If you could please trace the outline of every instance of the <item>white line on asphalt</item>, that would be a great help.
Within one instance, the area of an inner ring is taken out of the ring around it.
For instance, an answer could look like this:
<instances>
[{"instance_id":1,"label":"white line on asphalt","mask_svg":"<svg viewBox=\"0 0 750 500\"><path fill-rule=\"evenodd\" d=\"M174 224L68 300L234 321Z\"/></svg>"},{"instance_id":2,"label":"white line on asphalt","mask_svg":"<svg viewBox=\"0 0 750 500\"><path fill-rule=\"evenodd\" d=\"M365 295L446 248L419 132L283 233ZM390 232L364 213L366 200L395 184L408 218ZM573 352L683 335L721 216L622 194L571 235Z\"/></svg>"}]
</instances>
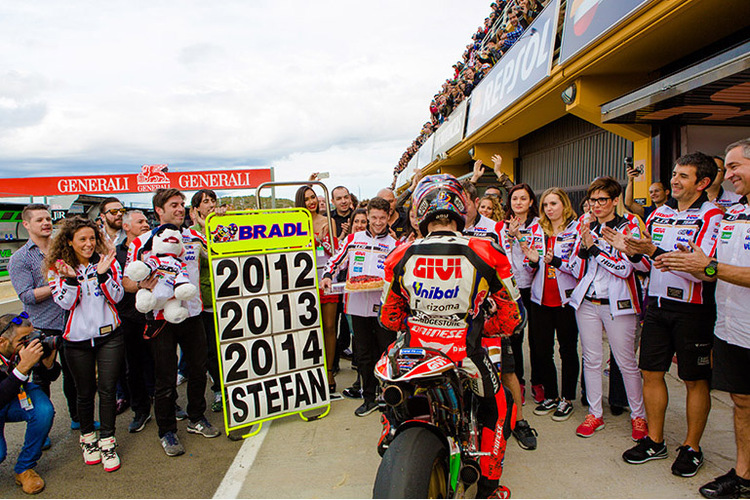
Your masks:
<instances>
[{"instance_id":1,"label":"white line on asphalt","mask_svg":"<svg viewBox=\"0 0 750 500\"><path fill-rule=\"evenodd\" d=\"M266 436L269 428L272 422L268 421L263 423L261 431L257 435L247 438L240 449L212 498L216 499L237 499L249 470L252 466Z\"/></svg>"}]
</instances>

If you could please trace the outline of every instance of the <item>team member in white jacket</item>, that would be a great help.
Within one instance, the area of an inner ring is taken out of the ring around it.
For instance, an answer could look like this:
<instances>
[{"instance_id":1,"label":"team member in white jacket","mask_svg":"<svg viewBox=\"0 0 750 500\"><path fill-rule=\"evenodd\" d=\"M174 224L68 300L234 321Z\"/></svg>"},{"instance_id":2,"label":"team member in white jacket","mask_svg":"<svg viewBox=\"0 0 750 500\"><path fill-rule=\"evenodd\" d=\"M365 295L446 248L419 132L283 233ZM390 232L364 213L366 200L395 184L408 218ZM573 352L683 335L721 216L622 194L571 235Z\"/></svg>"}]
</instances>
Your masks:
<instances>
[{"instance_id":1,"label":"team member in white jacket","mask_svg":"<svg viewBox=\"0 0 750 500\"><path fill-rule=\"evenodd\" d=\"M531 287L532 308L530 314L536 317L531 324L530 337L531 355L540 371L540 378L544 388L545 399L533 410L536 415L544 415L554 412L552 419L558 421L568 420L572 412L579 374L579 360L577 347L578 331L574 311L568 304L577 282L568 266L568 261L572 253L579 225L569 199L562 189L554 187L545 191L540 199L542 210L539 222L530 228L533 238L530 244L522 241L521 246L527 258L527 266L535 272ZM562 375L561 394L558 390L557 373L554 361L555 334L558 340L562 367Z\"/></svg>"},{"instance_id":2,"label":"team member in white jacket","mask_svg":"<svg viewBox=\"0 0 750 500\"><path fill-rule=\"evenodd\" d=\"M622 191L620 184L613 177L599 177L589 187L587 193L595 220L585 219L582 224L569 265L579 281L572 295L570 305L575 309L583 354L583 368L590 411L575 433L582 437L590 437L604 426L602 406L602 365L603 361L602 332L604 328L613 355L621 371L631 411L632 438L637 441L647 435L642 384L635 353L635 332L641 307L638 288L634 270L645 271L649 269L648 260L640 254L630 258L614 248L601 237L602 228L606 226L624 235L640 236L640 228L614 212Z\"/></svg>"},{"instance_id":3,"label":"team member in white jacket","mask_svg":"<svg viewBox=\"0 0 750 500\"><path fill-rule=\"evenodd\" d=\"M524 306L527 311L531 311L531 286L534 272L525 264L526 257L520 245L522 241L532 241L533 235L530 228L538 223L538 205L536 196L528 184L522 183L511 188L508 194L508 202L505 209L506 215L500 234L501 245L511 263L513 274L520 292ZM511 337L512 348L515 360L515 371L521 385L522 394L525 391L523 345L523 331ZM544 400L544 390L539 378L536 360L531 358L531 375L530 379L534 401L538 404ZM535 318L530 314L528 317L529 331Z\"/></svg>"},{"instance_id":4,"label":"team member in white jacket","mask_svg":"<svg viewBox=\"0 0 750 500\"><path fill-rule=\"evenodd\" d=\"M649 427L649 435L623 454L623 459L630 464L640 464L650 460L667 458L667 450L664 438L665 413L669 399L665 378L676 353L678 375L684 382L687 390L686 403L687 431L685 439L672 466L672 473L682 477L693 477L704 461L700 443L710 409L711 354L716 313L713 284L704 282L688 273L677 271L665 271L651 267L647 306L641 339L639 365L644 379L644 399ZM676 159L671 182L673 198L650 215L646 223L650 238L625 237L623 248L628 255L643 254L655 259L662 255L693 243L705 252L710 252L716 243L722 211L709 201L704 191L712 182L718 171L713 158L701 153L691 153ZM622 245L616 239L610 238L617 245Z\"/></svg>"},{"instance_id":5,"label":"team member in white jacket","mask_svg":"<svg viewBox=\"0 0 750 500\"><path fill-rule=\"evenodd\" d=\"M106 245L103 234L94 222L79 216L63 221L57 234L52 241L44 263L54 301L69 313L63 334L67 361L77 389L77 400L80 423L80 443L86 465L103 463L105 471L111 472L120 468L120 461L115 449L116 383L124 362L125 348L118 315L114 305L123 298L120 267L115 258L115 251ZM99 398L100 434L98 440L94 426L94 398L98 391Z\"/></svg>"},{"instance_id":6,"label":"team member in white jacket","mask_svg":"<svg viewBox=\"0 0 750 500\"><path fill-rule=\"evenodd\" d=\"M370 200L367 207L368 229L349 235L343 242L343 246L327 263L321 283L322 288L329 290L333 276L343 269L348 269L348 281L352 282L353 278L366 276L371 279L384 278L384 263L387 256L396 246L397 242L388 232L388 220L390 205L386 200L377 197ZM358 371L361 379L363 402L355 411L356 416L365 416L376 410L375 395L377 384L374 374L375 364L385 350L395 339L397 333L385 329L378 323L381 289L369 291L347 293L344 312L352 317L353 332Z\"/></svg>"}]
</instances>

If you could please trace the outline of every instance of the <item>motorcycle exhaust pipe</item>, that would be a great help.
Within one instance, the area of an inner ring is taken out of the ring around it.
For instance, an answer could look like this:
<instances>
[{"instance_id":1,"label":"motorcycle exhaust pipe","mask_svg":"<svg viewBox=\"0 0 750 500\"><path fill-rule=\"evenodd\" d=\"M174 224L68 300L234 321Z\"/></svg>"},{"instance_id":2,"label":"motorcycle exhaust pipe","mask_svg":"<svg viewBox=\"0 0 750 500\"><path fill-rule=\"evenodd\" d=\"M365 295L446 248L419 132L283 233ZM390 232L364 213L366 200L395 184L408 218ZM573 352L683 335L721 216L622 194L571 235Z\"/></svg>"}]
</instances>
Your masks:
<instances>
[{"instance_id":1,"label":"motorcycle exhaust pipe","mask_svg":"<svg viewBox=\"0 0 750 500\"><path fill-rule=\"evenodd\" d=\"M387 385L383 390L383 399L387 405L394 407L401 405L404 401L404 394L402 390L399 386L395 385Z\"/></svg>"},{"instance_id":2,"label":"motorcycle exhaust pipe","mask_svg":"<svg viewBox=\"0 0 750 500\"><path fill-rule=\"evenodd\" d=\"M466 462L461 468L459 474L460 479L467 487L477 482L480 476L480 470L478 466L475 462Z\"/></svg>"}]
</instances>

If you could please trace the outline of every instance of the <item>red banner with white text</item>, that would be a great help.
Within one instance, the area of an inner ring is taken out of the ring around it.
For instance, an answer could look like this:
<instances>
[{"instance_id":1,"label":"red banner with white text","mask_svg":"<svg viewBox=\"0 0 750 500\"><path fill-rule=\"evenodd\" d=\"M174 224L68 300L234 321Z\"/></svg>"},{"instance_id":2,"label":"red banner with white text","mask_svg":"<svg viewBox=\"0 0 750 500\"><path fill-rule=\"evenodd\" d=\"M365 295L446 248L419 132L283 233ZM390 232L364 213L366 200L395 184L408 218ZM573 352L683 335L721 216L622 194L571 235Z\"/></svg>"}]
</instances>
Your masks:
<instances>
[{"instance_id":1,"label":"red banner with white text","mask_svg":"<svg viewBox=\"0 0 750 500\"><path fill-rule=\"evenodd\" d=\"M186 191L194 191L202 189L238 189L255 188L262 183L271 181L271 170L267 168L213 171L169 172L166 164L158 165L143 165L139 174L69 176L59 177L33 177L0 179L0 197L33 196L50 196L80 194L149 193L161 188L174 188Z\"/></svg>"}]
</instances>

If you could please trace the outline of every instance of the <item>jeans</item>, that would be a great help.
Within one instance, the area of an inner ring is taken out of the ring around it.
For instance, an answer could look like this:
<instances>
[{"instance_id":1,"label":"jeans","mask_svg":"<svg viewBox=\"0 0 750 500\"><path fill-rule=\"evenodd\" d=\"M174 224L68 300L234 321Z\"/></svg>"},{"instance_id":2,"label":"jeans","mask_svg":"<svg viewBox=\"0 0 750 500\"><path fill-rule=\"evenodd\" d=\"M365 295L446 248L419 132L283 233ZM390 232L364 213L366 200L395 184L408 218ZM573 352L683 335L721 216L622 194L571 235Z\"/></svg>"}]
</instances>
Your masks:
<instances>
[{"instance_id":1,"label":"jeans","mask_svg":"<svg viewBox=\"0 0 750 500\"><path fill-rule=\"evenodd\" d=\"M155 378L154 407L156 419L159 429L159 437L163 437L168 432L176 432L177 428L175 415L177 366L178 364L176 351L179 344L186 362L187 374L187 413L191 422L196 422L202 419L206 410L205 391L207 380L207 357L206 336L200 315L195 315L178 324L167 323L160 333L150 340L155 369Z\"/></svg>"},{"instance_id":2,"label":"jeans","mask_svg":"<svg viewBox=\"0 0 750 500\"><path fill-rule=\"evenodd\" d=\"M78 391L78 410L81 426L80 431L82 435L94 432L94 400L97 392L99 396L100 439L114 436L115 432L116 402L116 387L121 368L125 362L125 344L121 329L117 328L114 332L104 337L96 339L93 347L90 341L78 342L65 342L67 360Z\"/></svg>"},{"instance_id":3,"label":"jeans","mask_svg":"<svg viewBox=\"0 0 750 500\"><path fill-rule=\"evenodd\" d=\"M7 445L4 435L5 422L27 422L24 443L14 468L15 473L19 474L27 470L36 467L38 461L42 454L42 446L52 426L55 412L52 403L40 387L32 383L25 383L26 393L31 400L34 407L30 410L24 410L17 399L0 409L0 464L4 461L7 455Z\"/></svg>"},{"instance_id":4,"label":"jeans","mask_svg":"<svg viewBox=\"0 0 750 500\"><path fill-rule=\"evenodd\" d=\"M396 339L396 333L385 329L379 324L377 317L366 317L351 315L354 334L354 343L357 355L357 367L361 382L363 399L367 402L374 402L377 385L377 380L374 374L375 365L387 348Z\"/></svg>"}]
</instances>

